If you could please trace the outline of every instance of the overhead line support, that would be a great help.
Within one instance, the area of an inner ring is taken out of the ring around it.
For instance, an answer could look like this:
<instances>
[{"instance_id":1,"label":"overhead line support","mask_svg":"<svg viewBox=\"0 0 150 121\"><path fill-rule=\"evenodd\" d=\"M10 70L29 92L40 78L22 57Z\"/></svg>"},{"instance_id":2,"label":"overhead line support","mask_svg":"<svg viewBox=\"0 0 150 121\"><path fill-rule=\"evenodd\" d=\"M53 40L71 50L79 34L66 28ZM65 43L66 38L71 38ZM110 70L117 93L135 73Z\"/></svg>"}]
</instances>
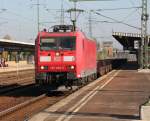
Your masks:
<instances>
[{"instance_id":1,"label":"overhead line support","mask_svg":"<svg viewBox=\"0 0 150 121\"><path fill-rule=\"evenodd\" d=\"M141 69L146 68L148 68L149 61L148 58L149 57L148 52L148 42L147 27L148 16L147 9L147 0L142 0L142 9L141 24L141 35L140 50L140 61L141 59L140 63L140 67Z\"/></svg>"}]
</instances>

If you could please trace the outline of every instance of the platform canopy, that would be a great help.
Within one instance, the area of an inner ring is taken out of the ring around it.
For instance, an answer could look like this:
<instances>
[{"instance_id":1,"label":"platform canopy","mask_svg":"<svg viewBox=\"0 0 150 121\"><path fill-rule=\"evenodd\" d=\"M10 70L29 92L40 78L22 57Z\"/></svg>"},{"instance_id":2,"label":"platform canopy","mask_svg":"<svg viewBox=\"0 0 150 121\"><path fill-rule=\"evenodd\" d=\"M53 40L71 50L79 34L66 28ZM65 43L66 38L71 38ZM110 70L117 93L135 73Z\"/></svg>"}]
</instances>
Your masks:
<instances>
[{"instance_id":1,"label":"platform canopy","mask_svg":"<svg viewBox=\"0 0 150 121\"><path fill-rule=\"evenodd\" d=\"M0 39L0 50L3 51L1 50L12 51L34 51L34 49L35 45L32 43L23 42L19 41L11 40L4 39Z\"/></svg>"},{"instance_id":2,"label":"platform canopy","mask_svg":"<svg viewBox=\"0 0 150 121\"><path fill-rule=\"evenodd\" d=\"M135 41L140 42L141 40L141 34L135 33L129 33L117 32L113 32L112 35L119 43L123 46L124 50L128 50L135 51ZM150 36L148 36L148 39L150 39Z\"/></svg>"}]
</instances>

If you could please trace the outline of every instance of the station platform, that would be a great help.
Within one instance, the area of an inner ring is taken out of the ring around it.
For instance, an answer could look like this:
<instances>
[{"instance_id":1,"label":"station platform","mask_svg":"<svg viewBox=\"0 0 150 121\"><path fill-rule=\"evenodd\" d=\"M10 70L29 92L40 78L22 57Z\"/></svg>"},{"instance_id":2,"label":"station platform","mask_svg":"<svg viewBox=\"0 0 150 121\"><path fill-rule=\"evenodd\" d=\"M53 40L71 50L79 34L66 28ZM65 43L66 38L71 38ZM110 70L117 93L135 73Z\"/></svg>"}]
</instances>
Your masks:
<instances>
[{"instance_id":1,"label":"station platform","mask_svg":"<svg viewBox=\"0 0 150 121\"><path fill-rule=\"evenodd\" d=\"M32 117L29 121L140 121L140 116L139 112L141 104L145 103L149 98L150 94L150 75L146 73L139 73L137 70L133 69L124 68L121 70L114 70L106 75L103 75L105 76L99 78L95 81L82 88L76 92L70 95L64 99L50 107L38 113Z\"/></svg>"},{"instance_id":2,"label":"station platform","mask_svg":"<svg viewBox=\"0 0 150 121\"><path fill-rule=\"evenodd\" d=\"M15 71L19 70L17 71L25 70L34 69L34 64L27 64L27 62L25 61L20 61L19 63L13 62L15 61L12 61L5 63L8 64L8 67L0 67L0 73L2 73Z\"/></svg>"}]
</instances>

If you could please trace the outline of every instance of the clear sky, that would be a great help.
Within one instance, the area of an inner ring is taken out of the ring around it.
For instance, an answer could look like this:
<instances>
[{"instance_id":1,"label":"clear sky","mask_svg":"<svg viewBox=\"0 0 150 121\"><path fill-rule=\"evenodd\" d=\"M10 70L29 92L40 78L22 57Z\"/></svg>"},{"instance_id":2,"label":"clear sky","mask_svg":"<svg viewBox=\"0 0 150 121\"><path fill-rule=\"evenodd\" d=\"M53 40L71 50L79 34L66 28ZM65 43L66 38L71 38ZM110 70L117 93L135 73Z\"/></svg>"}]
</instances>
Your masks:
<instances>
[{"instance_id":1,"label":"clear sky","mask_svg":"<svg viewBox=\"0 0 150 121\"><path fill-rule=\"evenodd\" d=\"M11 36L14 39L18 41L33 42L36 37L37 33L37 11L36 7L37 0L0 0L0 38L2 38L7 34ZM88 22L89 14L89 10L106 9L98 12L108 17L110 17L136 27L140 27L141 12L141 8L134 8L134 9L132 7L137 7L141 6L141 1L143 0L116 0L112 1L106 1L84 2L78 2L76 7L85 10L85 12L81 13L78 18L77 25L83 31L87 34L88 34L89 30ZM114 23L114 21L103 17L94 13L92 13L92 28L93 36L97 38L99 42L100 41L114 41L114 43L118 43L111 37L112 31L123 32L131 32L136 33L136 32L140 33L141 32L137 29L118 23ZM47 28L51 27L52 25L59 24L60 22L60 14L61 2L62 0L39 0L41 5L40 6L40 29ZM63 0L64 10L65 9L66 10L73 7L73 3L68 0ZM70 20L69 15L68 13L65 13L65 22L66 24L70 24ZM129 8L133 9L115 10L105 10L108 9L112 9L115 8ZM150 29L149 31L150 24L148 21L148 32L150 35ZM148 8L150 7L150 1L148 0ZM119 44L114 44L118 47L120 47ZM148 9L148 14L149 12L150 14L150 9ZM57 9L59 10L54 10Z\"/></svg>"}]
</instances>

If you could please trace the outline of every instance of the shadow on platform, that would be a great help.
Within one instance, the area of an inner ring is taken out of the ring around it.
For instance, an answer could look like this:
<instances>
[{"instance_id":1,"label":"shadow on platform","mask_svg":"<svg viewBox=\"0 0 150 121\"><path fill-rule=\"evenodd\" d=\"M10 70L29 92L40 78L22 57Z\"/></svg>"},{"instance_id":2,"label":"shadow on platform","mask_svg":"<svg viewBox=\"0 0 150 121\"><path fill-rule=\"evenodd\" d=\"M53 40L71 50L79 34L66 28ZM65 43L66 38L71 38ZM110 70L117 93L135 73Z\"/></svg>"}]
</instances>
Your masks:
<instances>
[{"instance_id":1,"label":"shadow on platform","mask_svg":"<svg viewBox=\"0 0 150 121\"><path fill-rule=\"evenodd\" d=\"M88 117L93 118L106 118L104 117L108 118L106 117L120 119L125 119L136 120L140 119L139 114L138 116L134 115L120 114L119 113L117 114L113 113L115 114L111 114L107 113L109 114L103 113L97 113L83 112L66 112L68 113L61 111L63 112L54 112L42 111L42 112L53 115L56 116L54 115L59 116L63 115L70 116L76 116L76 118L84 117L85 118L90 118Z\"/></svg>"},{"instance_id":2,"label":"shadow on platform","mask_svg":"<svg viewBox=\"0 0 150 121\"><path fill-rule=\"evenodd\" d=\"M137 62L127 62L127 63L123 65L119 68L117 69L128 70L137 70L138 69L138 65Z\"/></svg>"}]
</instances>

